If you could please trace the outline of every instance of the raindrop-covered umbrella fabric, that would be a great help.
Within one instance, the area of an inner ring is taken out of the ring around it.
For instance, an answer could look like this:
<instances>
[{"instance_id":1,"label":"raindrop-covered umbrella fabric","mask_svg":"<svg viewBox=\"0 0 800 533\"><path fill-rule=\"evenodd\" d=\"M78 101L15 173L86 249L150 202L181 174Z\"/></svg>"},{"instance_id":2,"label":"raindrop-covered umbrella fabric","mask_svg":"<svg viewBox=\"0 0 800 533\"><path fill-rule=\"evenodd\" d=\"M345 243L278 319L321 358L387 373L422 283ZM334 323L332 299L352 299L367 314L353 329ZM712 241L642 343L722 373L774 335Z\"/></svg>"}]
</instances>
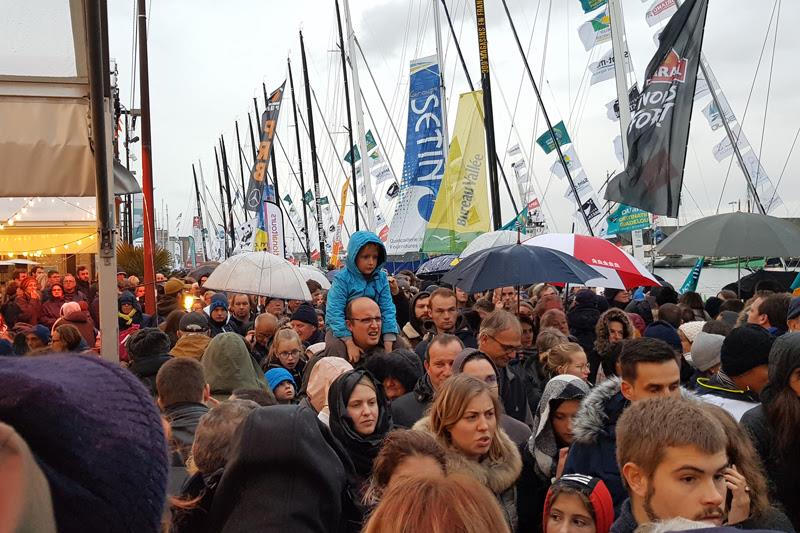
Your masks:
<instances>
[{"instance_id":1,"label":"raindrop-covered umbrella fabric","mask_svg":"<svg viewBox=\"0 0 800 533\"><path fill-rule=\"evenodd\" d=\"M620 248L608 241L600 238L568 233L551 233L535 237L524 242L525 245L546 247L566 253L582 261L602 274L602 278L588 280L585 285L589 287L596 287L622 289L629 289L640 286L660 286L653 274L649 272L643 264Z\"/></svg>"},{"instance_id":2,"label":"raindrop-covered umbrella fabric","mask_svg":"<svg viewBox=\"0 0 800 533\"><path fill-rule=\"evenodd\" d=\"M451 264L458 257L455 255L447 254L432 258L424 263L417 269L416 274L417 276L426 277L436 276L448 271L452 268Z\"/></svg>"},{"instance_id":3,"label":"raindrop-covered umbrella fabric","mask_svg":"<svg viewBox=\"0 0 800 533\"><path fill-rule=\"evenodd\" d=\"M331 282L322 271L315 267L310 265L301 265L297 267L301 270L301 271L307 281L312 280L317 282L321 285L322 289L327 290L331 288Z\"/></svg>"},{"instance_id":4,"label":"raindrop-covered umbrella fabric","mask_svg":"<svg viewBox=\"0 0 800 533\"><path fill-rule=\"evenodd\" d=\"M791 257L800 255L800 228L788 220L761 214L737 212L711 216L699 219L688 224L663 241L657 248L660 253L675 253L700 255L708 257Z\"/></svg>"},{"instance_id":5,"label":"raindrop-covered umbrella fabric","mask_svg":"<svg viewBox=\"0 0 800 533\"><path fill-rule=\"evenodd\" d=\"M215 261L211 261L203 264L198 267L194 270L189 273L188 276L198 281L200 277L210 275L214 270L220 263Z\"/></svg>"},{"instance_id":6,"label":"raindrop-covered umbrella fabric","mask_svg":"<svg viewBox=\"0 0 800 533\"><path fill-rule=\"evenodd\" d=\"M469 243L459 256L461 260L480 251L497 246L515 244L519 241L519 235L516 231L502 230L498 230L482 234Z\"/></svg>"},{"instance_id":7,"label":"raindrop-covered umbrella fabric","mask_svg":"<svg viewBox=\"0 0 800 533\"><path fill-rule=\"evenodd\" d=\"M284 259L276 255L266 252L248 252L231 257L219 265L209 277L204 285L205 288L216 290L287 299L310 301L312 298L301 270Z\"/></svg>"},{"instance_id":8,"label":"raindrop-covered umbrella fabric","mask_svg":"<svg viewBox=\"0 0 800 533\"><path fill-rule=\"evenodd\" d=\"M588 280L603 277L600 273L579 260L557 250L533 246L516 244L495 247L479 252L465 259L443 276L442 281L453 285L469 293L509 286L521 286L541 282L557 282L583 284Z\"/></svg>"}]
</instances>

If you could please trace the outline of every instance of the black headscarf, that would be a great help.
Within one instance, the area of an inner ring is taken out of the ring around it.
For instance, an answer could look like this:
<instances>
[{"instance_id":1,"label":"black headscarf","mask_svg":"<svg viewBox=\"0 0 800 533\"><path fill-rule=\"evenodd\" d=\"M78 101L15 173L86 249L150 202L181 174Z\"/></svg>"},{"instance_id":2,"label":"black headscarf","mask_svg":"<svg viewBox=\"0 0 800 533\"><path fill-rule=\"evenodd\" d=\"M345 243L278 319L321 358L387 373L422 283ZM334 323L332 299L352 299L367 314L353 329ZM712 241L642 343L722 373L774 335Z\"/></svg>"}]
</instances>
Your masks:
<instances>
[{"instance_id":1,"label":"black headscarf","mask_svg":"<svg viewBox=\"0 0 800 533\"><path fill-rule=\"evenodd\" d=\"M385 437L392 428L392 421L386 398L381 384L376 382L372 375L363 368L346 372L338 377L332 384L329 390L328 399L330 414L329 423L331 431L348 453L352 460L358 475L365 479L371 474L373 462L379 451ZM371 380L375 387L378 405L378 417L374 433L368 436L363 436L357 433L352 420L347 411L347 406L350 397L355 387L365 375Z\"/></svg>"}]
</instances>

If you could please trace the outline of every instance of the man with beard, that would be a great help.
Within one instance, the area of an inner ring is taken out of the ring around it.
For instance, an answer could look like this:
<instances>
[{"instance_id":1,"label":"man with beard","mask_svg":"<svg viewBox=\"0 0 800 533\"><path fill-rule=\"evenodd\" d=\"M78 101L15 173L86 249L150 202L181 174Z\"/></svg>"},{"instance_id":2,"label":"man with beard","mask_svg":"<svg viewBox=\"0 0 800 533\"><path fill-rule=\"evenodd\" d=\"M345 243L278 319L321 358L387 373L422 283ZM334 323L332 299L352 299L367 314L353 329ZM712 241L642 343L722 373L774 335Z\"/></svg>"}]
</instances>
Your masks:
<instances>
[{"instance_id":1,"label":"man with beard","mask_svg":"<svg viewBox=\"0 0 800 533\"><path fill-rule=\"evenodd\" d=\"M245 294L235 293L231 297L229 303L229 307L231 314L230 320L240 335L245 336L250 329L254 318L251 310L252 308L249 296Z\"/></svg>"},{"instance_id":2,"label":"man with beard","mask_svg":"<svg viewBox=\"0 0 800 533\"><path fill-rule=\"evenodd\" d=\"M694 401L672 398L656 398L635 403L625 410L617 425L617 461L629 495L610 531L614 533L632 533L640 525L677 518L706 522L709 527L721 526L729 486L742 482L741 475L729 466L726 450L727 438L721 423Z\"/></svg>"}]
</instances>

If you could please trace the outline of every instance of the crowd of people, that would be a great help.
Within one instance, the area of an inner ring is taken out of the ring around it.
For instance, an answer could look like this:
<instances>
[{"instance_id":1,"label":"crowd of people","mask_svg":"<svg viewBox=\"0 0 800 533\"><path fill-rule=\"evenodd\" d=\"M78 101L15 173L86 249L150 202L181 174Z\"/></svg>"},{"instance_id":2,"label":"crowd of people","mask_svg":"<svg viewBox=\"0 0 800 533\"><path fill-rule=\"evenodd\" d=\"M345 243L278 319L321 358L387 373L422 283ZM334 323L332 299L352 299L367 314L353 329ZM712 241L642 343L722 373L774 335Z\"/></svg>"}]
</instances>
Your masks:
<instances>
[{"instance_id":1,"label":"crowd of people","mask_svg":"<svg viewBox=\"0 0 800 533\"><path fill-rule=\"evenodd\" d=\"M96 355L96 298L85 268L72 275L17 272L3 299L3 357L0 361L0 477L6 490L0 492L0 531L234 531L627 533L637 531L679 531L713 526L794 532L800 522L800 360L800 299L764 282L746 302L728 290L707 298L667 286L621 289L563 288L541 283L524 288L502 287L476 294L422 280L409 270L387 275L385 247L375 234L357 231L350 240L346 264L328 290L309 280L310 302L219 292L204 287L206 278L159 278L157 314L143 313L144 287L121 272L118 295L121 362L113 366Z\"/></svg>"}]
</instances>

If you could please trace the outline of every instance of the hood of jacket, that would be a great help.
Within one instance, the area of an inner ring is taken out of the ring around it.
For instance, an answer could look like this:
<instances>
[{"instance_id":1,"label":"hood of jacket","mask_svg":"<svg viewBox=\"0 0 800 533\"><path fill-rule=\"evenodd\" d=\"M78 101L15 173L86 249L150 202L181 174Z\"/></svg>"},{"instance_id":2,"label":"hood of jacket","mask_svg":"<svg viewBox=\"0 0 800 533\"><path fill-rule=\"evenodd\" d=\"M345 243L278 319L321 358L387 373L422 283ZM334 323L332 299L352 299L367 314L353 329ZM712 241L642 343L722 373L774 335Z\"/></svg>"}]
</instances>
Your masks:
<instances>
[{"instance_id":1,"label":"hood of jacket","mask_svg":"<svg viewBox=\"0 0 800 533\"><path fill-rule=\"evenodd\" d=\"M601 355L606 355L611 345L608 338L608 323L611 321L617 321L623 324L624 339L632 338L634 329L629 317L622 309L612 308L602 314L596 324L596 339L594 345L596 351Z\"/></svg>"},{"instance_id":2,"label":"hood of jacket","mask_svg":"<svg viewBox=\"0 0 800 533\"><path fill-rule=\"evenodd\" d=\"M319 413L328 407L328 402L329 390L334 380L340 375L353 369L352 365L345 359L338 357L321 357L311 368L306 389L306 393L310 403L315 410Z\"/></svg>"},{"instance_id":3,"label":"hood of jacket","mask_svg":"<svg viewBox=\"0 0 800 533\"><path fill-rule=\"evenodd\" d=\"M430 297L430 293L426 291L421 291L412 297L409 303L409 322L405 325L410 325L413 330L418 335L408 338L416 338L425 334L425 329L422 321L417 318L415 314L415 305L418 299L426 297ZM406 332L405 326L402 331Z\"/></svg>"},{"instance_id":4,"label":"hood of jacket","mask_svg":"<svg viewBox=\"0 0 800 533\"><path fill-rule=\"evenodd\" d=\"M624 409L630 402L621 395L621 380L617 378L611 378L595 386L584 399L579 410L573 420L572 427L573 435L576 442L587 444L594 444L601 434L612 434L611 426L615 426L617 420Z\"/></svg>"},{"instance_id":5,"label":"hood of jacket","mask_svg":"<svg viewBox=\"0 0 800 533\"><path fill-rule=\"evenodd\" d=\"M84 324L88 323L88 318L86 314L82 311L74 311L69 313L64 316L64 320L74 324Z\"/></svg>"},{"instance_id":6,"label":"hood of jacket","mask_svg":"<svg viewBox=\"0 0 800 533\"><path fill-rule=\"evenodd\" d=\"M430 381L429 375L425 372L419 379L415 385L413 391L415 399L419 402L425 404L430 403L433 399L435 392Z\"/></svg>"},{"instance_id":7,"label":"hood of jacket","mask_svg":"<svg viewBox=\"0 0 800 533\"><path fill-rule=\"evenodd\" d=\"M522 460L518 449L498 424L495 436L500 445L501 459L494 461L487 457L480 461L474 461L469 459L447 442L435 435L430 428L430 416L425 416L413 425L413 429L430 433L445 450L447 469L448 474L455 472L468 475L489 489L498 496L513 486L519 477L522 469Z\"/></svg>"},{"instance_id":8,"label":"hood of jacket","mask_svg":"<svg viewBox=\"0 0 800 533\"><path fill-rule=\"evenodd\" d=\"M195 359L200 360L212 339L208 335L195 333L184 334L178 338L177 342L169 353L174 357L191 357Z\"/></svg>"},{"instance_id":9,"label":"hood of jacket","mask_svg":"<svg viewBox=\"0 0 800 533\"><path fill-rule=\"evenodd\" d=\"M129 369L134 375L141 377L146 377L155 376L162 365L172 358L167 354L162 354L160 355L147 355L134 359L132 363L130 364Z\"/></svg>"},{"instance_id":10,"label":"hood of jacket","mask_svg":"<svg viewBox=\"0 0 800 533\"><path fill-rule=\"evenodd\" d=\"M268 386L261 371L250 354L241 336L235 333L221 333L212 339L209 343L201 360L206 381L210 386L212 395L226 398L234 390L240 388L259 389L268 390Z\"/></svg>"},{"instance_id":11,"label":"hood of jacket","mask_svg":"<svg viewBox=\"0 0 800 533\"><path fill-rule=\"evenodd\" d=\"M372 276L379 272L384 265L386 261L387 256L384 244L376 234L372 232L362 230L352 234L349 241L347 255L346 268L352 275L364 277L358 269L356 265L356 258L360 250L367 244L376 244L378 247L378 262Z\"/></svg>"},{"instance_id":12,"label":"hood of jacket","mask_svg":"<svg viewBox=\"0 0 800 533\"><path fill-rule=\"evenodd\" d=\"M594 305L577 305L567 313L567 319L570 330L575 334L584 333L594 333L596 324L598 323L601 313Z\"/></svg>"}]
</instances>

